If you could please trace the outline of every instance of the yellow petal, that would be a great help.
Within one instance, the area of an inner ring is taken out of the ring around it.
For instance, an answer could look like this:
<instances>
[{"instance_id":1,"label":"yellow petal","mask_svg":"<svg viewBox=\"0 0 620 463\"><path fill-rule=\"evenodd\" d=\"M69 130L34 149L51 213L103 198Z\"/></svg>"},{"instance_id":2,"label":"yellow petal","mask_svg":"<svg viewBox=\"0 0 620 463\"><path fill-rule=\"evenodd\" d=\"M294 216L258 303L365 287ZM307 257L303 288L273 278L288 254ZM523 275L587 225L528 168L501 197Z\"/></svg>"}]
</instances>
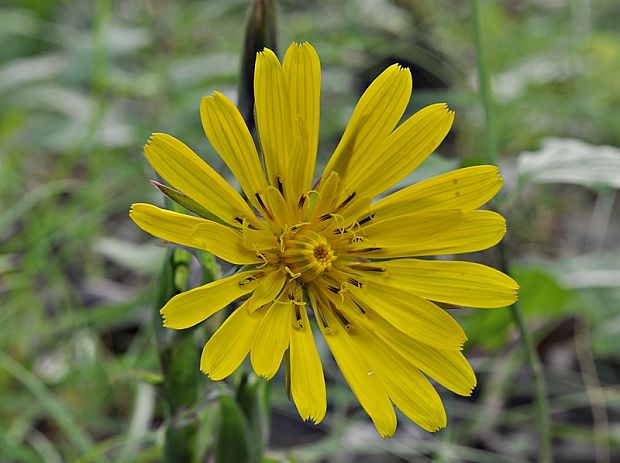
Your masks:
<instances>
[{"instance_id":1,"label":"yellow petal","mask_svg":"<svg viewBox=\"0 0 620 463\"><path fill-rule=\"evenodd\" d=\"M517 298L518 284L511 278L498 270L479 264L470 262L408 259L400 259L373 264L368 264L370 271L363 273L368 280L378 282L393 287L412 292L426 299L452 304L483 308L505 307L515 302ZM372 271L373 268L381 268L382 272Z\"/></svg>"},{"instance_id":2,"label":"yellow petal","mask_svg":"<svg viewBox=\"0 0 620 463\"><path fill-rule=\"evenodd\" d=\"M233 275L179 294L170 299L160 311L163 318L163 326L180 330L193 326L203 321L235 300L256 289L257 281L262 275L262 271L254 270L255 271L240 272Z\"/></svg>"},{"instance_id":3,"label":"yellow petal","mask_svg":"<svg viewBox=\"0 0 620 463\"><path fill-rule=\"evenodd\" d=\"M293 115L301 119L302 123L302 130L306 133L302 135L306 142L304 148L291 162L290 174L287 180L288 184L296 186L294 197L298 199L299 195L309 190L312 184L319 134L320 95L321 79L321 70L319 58L315 50L308 42L301 44L293 43L286 52L282 66L290 94L290 100Z\"/></svg>"},{"instance_id":4,"label":"yellow petal","mask_svg":"<svg viewBox=\"0 0 620 463\"><path fill-rule=\"evenodd\" d=\"M483 210L476 210L467 213L462 223L458 225L455 229L448 234L442 234L430 243L427 249L418 249L417 255L432 255L455 254L480 251L496 245L502 239L506 232L506 221L501 215L495 212Z\"/></svg>"},{"instance_id":5,"label":"yellow petal","mask_svg":"<svg viewBox=\"0 0 620 463\"><path fill-rule=\"evenodd\" d=\"M352 309L346 313L357 323L363 324L388 344L414 366L453 392L465 396L469 396L476 385L476 378L474 372L460 350L446 350L426 345L413 339L397 329L382 317L375 313L365 317Z\"/></svg>"},{"instance_id":6,"label":"yellow petal","mask_svg":"<svg viewBox=\"0 0 620 463\"><path fill-rule=\"evenodd\" d=\"M218 257L234 264L242 265L249 264L258 263L263 261L256 253L249 250L243 245L243 234L239 231L217 223L206 220L198 224L192 230L192 234L195 245L210 252Z\"/></svg>"},{"instance_id":7,"label":"yellow petal","mask_svg":"<svg viewBox=\"0 0 620 463\"><path fill-rule=\"evenodd\" d=\"M335 206L335 203L337 199L338 189L340 182L339 175L335 172L331 172L327 178L324 178L319 187L317 198L312 210L312 222L316 223L321 220L323 216L331 212Z\"/></svg>"},{"instance_id":8,"label":"yellow petal","mask_svg":"<svg viewBox=\"0 0 620 463\"><path fill-rule=\"evenodd\" d=\"M159 208L150 204L140 203L132 204L129 215L131 219L143 230L158 238L185 246L194 247L200 246L192 240L192 229L197 225L208 221L204 219Z\"/></svg>"},{"instance_id":9,"label":"yellow petal","mask_svg":"<svg viewBox=\"0 0 620 463\"><path fill-rule=\"evenodd\" d=\"M255 70L254 87L256 122L263 151L269 184L278 187L278 179L283 180L286 174L290 155L293 149L295 127L289 92L283 70L277 57L271 50L266 48L257 54Z\"/></svg>"},{"instance_id":10,"label":"yellow petal","mask_svg":"<svg viewBox=\"0 0 620 463\"><path fill-rule=\"evenodd\" d=\"M326 412L326 390L321 361L314 340L312 330L305 306L294 307L296 316L292 320L290 344L291 393L300 415L305 420L310 419L316 424L322 421Z\"/></svg>"},{"instance_id":11,"label":"yellow petal","mask_svg":"<svg viewBox=\"0 0 620 463\"><path fill-rule=\"evenodd\" d=\"M285 200L281 192L277 188L270 186L267 191L266 198L268 215L271 221L276 227L278 235L286 225L295 224L297 220L292 213L291 209Z\"/></svg>"},{"instance_id":12,"label":"yellow petal","mask_svg":"<svg viewBox=\"0 0 620 463\"><path fill-rule=\"evenodd\" d=\"M281 363L284 353L289 346L291 325L292 310L292 304L288 297L288 293L284 292L279 299L272 304L263 318L256 333L252 344L250 357L253 368L256 374L267 379L271 379L277 372Z\"/></svg>"},{"instance_id":13,"label":"yellow petal","mask_svg":"<svg viewBox=\"0 0 620 463\"><path fill-rule=\"evenodd\" d=\"M356 237L355 244L351 249L359 248L364 249L369 247L376 248L406 247L412 249L423 248L440 236L450 233L450 229L455 229L464 219L463 213L458 210L444 210L402 215L376 222L372 221L361 229L353 231Z\"/></svg>"},{"instance_id":14,"label":"yellow petal","mask_svg":"<svg viewBox=\"0 0 620 463\"><path fill-rule=\"evenodd\" d=\"M251 228L244 222L243 231L243 244L248 250L257 251L261 250L274 249L278 247L276 236L270 231L265 230L261 228L259 229Z\"/></svg>"},{"instance_id":15,"label":"yellow petal","mask_svg":"<svg viewBox=\"0 0 620 463\"><path fill-rule=\"evenodd\" d=\"M449 131L454 118L454 113L448 110L446 104L435 104L426 107L417 112L400 126L375 150L354 167L352 161L346 181L347 187L352 190L373 197L392 186L404 178L428 157L441 143Z\"/></svg>"},{"instance_id":16,"label":"yellow petal","mask_svg":"<svg viewBox=\"0 0 620 463\"><path fill-rule=\"evenodd\" d=\"M229 224L240 227L244 218L256 225L257 220L251 209L238 193L223 178L188 147L180 141L170 135L159 133L152 135L144 149L147 159L151 165L170 185L184 193Z\"/></svg>"},{"instance_id":17,"label":"yellow petal","mask_svg":"<svg viewBox=\"0 0 620 463\"><path fill-rule=\"evenodd\" d=\"M380 200L372 206L372 210L376 215L378 220L409 213L441 209L450 209L473 210L488 202L501 188L503 181L496 166L488 165L482 165L458 169L420 182L407 187Z\"/></svg>"},{"instance_id":18,"label":"yellow petal","mask_svg":"<svg viewBox=\"0 0 620 463\"><path fill-rule=\"evenodd\" d=\"M391 402L384 385L377 375L373 374L374 370L360 347L355 329L349 332L336 319L323 296L310 287L308 292L317 320L320 329L338 365L351 389L364 409L372 419L378 431L383 438L392 436L396 428L396 416ZM318 313L322 314L324 319Z\"/></svg>"},{"instance_id":19,"label":"yellow petal","mask_svg":"<svg viewBox=\"0 0 620 463\"><path fill-rule=\"evenodd\" d=\"M286 276L279 270L270 268L268 274L260 280L258 287L248 302L247 310L251 312L259 308L265 304L269 304L275 301L283 288L286 281Z\"/></svg>"},{"instance_id":20,"label":"yellow petal","mask_svg":"<svg viewBox=\"0 0 620 463\"><path fill-rule=\"evenodd\" d=\"M439 395L415 365L411 363L403 352L403 348L408 349L419 346L428 347L416 342L396 329L372 311L361 312L358 308L354 307L345 299L341 307L345 316L351 323L351 332L356 334L358 350L366 357L373 368L373 374L377 375L385 386L389 396L396 406L402 410L404 414L427 430L433 432L446 425L446 415ZM377 333L392 336L401 343L388 342ZM436 365L439 369L450 365Z\"/></svg>"},{"instance_id":21,"label":"yellow petal","mask_svg":"<svg viewBox=\"0 0 620 463\"><path fill-rule=\"evenodd\" d=\"M477 383L475 374L467 360L461 351L437 349L414 341L403 346L397 344L395 341L398 337L389 338L389 336L382 338L414 365L426 374L445 387L455 393L464 396L470 396Z\"/></svg>"},{"instance_id":22,"label":"yellow petal","mask_svg":"<svg viewBox=\"0 0 620 463\"><path fill-rule=\"evenodd\" d=\"M493 246L501 240L506 231L506 222L502 216L492 211L476 210L465 213L460 223L414 242L399 244L393 241L390 246L372 247L365 241L353 246L347 250L348 253L370 258L429 256L448 254L455 254L479 251ZM383 221L387 222L397 219L397 217Z\"/></svg>"},{"instance_id":23,"label":"yellow petal","mask_svg":"<svg viewBox=\"0 0 620 463\"><path fill-rule=\"evenodd\" d=\"M361 304L368 307L404 333L420 342L439 348L456 350L461 349L467 338L462 328L448 313L434 304L411 293L400 289L379 284L372 282L368 282L367 286L361 289L350 285L350 294ZM335 299L340 296L334 295Z\"/></svg>"},{"instance_id":24,"label":"yellow petal","mask_svg":"<svg viewBox=\"0 0 620 463\"><path fill-rule=\"evenodd\" d=\"M204 346L201 357L200 369L212 380L216 381L224 379L235 371L240 365L249 352L256 331L264 315L265 310L258 310L252 313L247 310L246 302L234 311L224 322Z\"/></svg>"},{"instance_id":25,"label":"yellow petal","mask_svg":"<svg viewBox=\"0 0 620 463\"><path fill-rule=\"evenodd\" d=\"M249 201L258 208L258 203L256 199L256 194L262 194L266 188L266 180L253 139L243 118L236 106L225 96L218 91L211 95L203 98L201 104L200 111L203 127L209 140L225 162L239 182Z\"/></svg>"},{"instance_id":26,"label":"yellow petal","mask_svg":"<svg viewBox=\"0 0 620 463\"><path fill-rule=\"evenodd\" d=\"M412 82L410 70L395 64L388 68L374 80L359 100L341 140L324 171L322 178L326 178L333 171L338 172L342 178L348 179L349 175L356 176L359 169L368 169L368 161L392 131L402 116L407 106L411 94Z\"/></svg>"},{"instance_id":27,"label":"yellow petal","mask_svg":"<svg viewBox=\"0 0 620 463\"><path fill-rule=\"evenodd\" d=\"M360 336L359 348L370 360L375 368L376 373L384 384L391 400L406 416L429 432L434 432L446 426L446 414L440 398L436 391L430 383L418 369L414 367L401 356L398 350L383 342L369 332L365 337ZM365 331L361 327L359 331Z\"/></svg>"}]
</instances>

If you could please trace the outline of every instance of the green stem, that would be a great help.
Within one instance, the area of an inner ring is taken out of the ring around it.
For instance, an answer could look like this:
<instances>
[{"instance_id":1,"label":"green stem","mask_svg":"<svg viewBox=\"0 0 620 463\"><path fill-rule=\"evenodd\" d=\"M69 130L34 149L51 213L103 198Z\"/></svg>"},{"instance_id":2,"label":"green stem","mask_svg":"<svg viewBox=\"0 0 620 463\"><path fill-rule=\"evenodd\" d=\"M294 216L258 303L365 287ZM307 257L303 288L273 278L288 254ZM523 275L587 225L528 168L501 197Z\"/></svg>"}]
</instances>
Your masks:
<instances>
[{"instance_id":1,"label":"green stem","mask_svg":"<svg viewBox=\"0 0 620 463\"><path fill-rule=\"evenodd\" d=\"M547 388L542 362L539 357L532 337L526 326L519 307L517 302L510 307L511 314L520 334L527 361L532 371L535 387L535 397L539 439L538 459L539 463L550 463L552 459L551 438L551 428ZM484 32L480 11L479 0L470 0L473 33L477 54L477 62L479 78L479 89L485 114L485 153L487 162L498 165L499 157L497 153L497 146L494 109L491 84L491 75L488 65L483 34ZM509 264L505 245L502 241L499 246L502 271L508 273ZM495 210L500 208L497 199L494 203Z\"/></svg>"}]
</instances>

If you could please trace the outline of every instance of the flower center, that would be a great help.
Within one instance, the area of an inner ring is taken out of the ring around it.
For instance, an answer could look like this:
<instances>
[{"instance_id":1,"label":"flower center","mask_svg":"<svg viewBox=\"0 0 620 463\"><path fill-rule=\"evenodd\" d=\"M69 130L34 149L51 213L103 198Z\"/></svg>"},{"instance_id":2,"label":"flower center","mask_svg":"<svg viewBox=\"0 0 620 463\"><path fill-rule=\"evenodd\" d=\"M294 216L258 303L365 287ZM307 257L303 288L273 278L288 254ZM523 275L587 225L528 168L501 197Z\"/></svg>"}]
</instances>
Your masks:
<instances>
[{"instance_id":1,"label":"flower center","mask_svg":"<svg viewBox=\"0 0 620 463\"><path fill-rule=\"evenodd\" d=\"M293 274L298 275L300 280L304 282L308 282L313 280L319 276L325 271L329 271L332 267L332 263L337 257L327 240L323 235L308 229L302 229L293 234L283 238L283 251L281 254L281 261L290 269Z\"/></svg>"}]
</instances>

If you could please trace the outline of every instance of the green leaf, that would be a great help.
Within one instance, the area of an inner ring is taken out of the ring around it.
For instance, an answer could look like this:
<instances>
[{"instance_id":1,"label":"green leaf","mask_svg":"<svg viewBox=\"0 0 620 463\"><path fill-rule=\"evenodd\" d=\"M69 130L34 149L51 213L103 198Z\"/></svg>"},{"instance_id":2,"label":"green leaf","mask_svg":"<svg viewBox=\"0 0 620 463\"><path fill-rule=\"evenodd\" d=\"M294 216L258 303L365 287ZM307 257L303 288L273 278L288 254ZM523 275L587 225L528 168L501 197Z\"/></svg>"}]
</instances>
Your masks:
<instances>
[{"instance_id":1,"label":"green leaf","mask_svg":"<svg viewBox=\"0 0 620 463\"><path fill-rule=\"evenodd\" d=\"M209 211L201 205L183 193L177 190L151 179L150 183L166 196L174 202L188 210L204 218L223 224L225 224L221 219Z\"/></svg>"},{"instance_id":2,"label":"green leaf","mask_svg":"<svg viewBox=\"0 0 620 463\"><path fill-rule=\"evenodd\" d=\"M222 395L220 398L220 410L219 425L217 429L217 437L215 451L215 459L216 463L253 463L258 460L251 448L251 441L248 423L240 406L230 395Z\"/></svg>"},{"instance_id":3,"label":"green leaf","mask_svg":"<svg viewBox=\"0 0 620 463\"><path fill-rule=\"evenodd\" d=\"M571 297L570 291L563 287L547 269L536 266L530 266L526 267L516 267L513 272L513 277L517 280L521 287L519 294L519 300L521 308L525 316L532 316L551 317L563 314Z\"/></svg>"}]
</instances>

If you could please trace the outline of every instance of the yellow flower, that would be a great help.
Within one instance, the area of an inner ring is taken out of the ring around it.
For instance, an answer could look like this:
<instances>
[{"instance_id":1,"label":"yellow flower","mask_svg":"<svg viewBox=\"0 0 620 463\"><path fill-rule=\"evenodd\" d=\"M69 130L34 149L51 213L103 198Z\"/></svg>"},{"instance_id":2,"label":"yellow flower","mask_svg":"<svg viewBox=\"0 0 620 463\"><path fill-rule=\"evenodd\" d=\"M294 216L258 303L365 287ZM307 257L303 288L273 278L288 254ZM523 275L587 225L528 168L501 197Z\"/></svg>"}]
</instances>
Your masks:
<instances>
[{"instance_id":1,"label":"yellow flower","mask_svg":"<svg viewBox=\"0 0 620 463\"><path fill-rule=\"evenodd\" d=\"M247 200L182 142L167 134L153 134L144 149L151 166L172 186L217 217L218 221L161 209L149 204L134 204L129 216L145 231L164 240L204 250L243 268L233 275L175 296L161 310L165 327L180 329L194 326L238 299L246 298L204 346L200 367L212 380L221 380L237 369L249 352L254 371L266 379L274 377L285 353L289 352L291 393L301 417L319 423L327 413L325 381L309 318L311 312L348 384L382 436L391 436L397 427L394 406L426 430L434 431L447 425L443 404L427 376L459 395L470 395L477 378L461 351L466 336L458 323L434 302L486 308L507 306L516 300L518 284L499 271L476 263L411 258L478 251L497 244L506 232L505 219L493 211L477 210L501 188L502 180L495 165L459 169L410 186L373 203L373 198L401 181L436 149L451 128L454 116L444 103L427 106L397 126L411 98L412 80L409 70L394 64L385 70L362 95L340 142L317 182L312 186L319 132L320 62L311 44L291 44L282 63L269 48L257 54L254 83L256 119L265 171L251 135L237 107L220 92L202 99L200 113L206 136L238 180Z\"/></svg>"}]
</instances>

